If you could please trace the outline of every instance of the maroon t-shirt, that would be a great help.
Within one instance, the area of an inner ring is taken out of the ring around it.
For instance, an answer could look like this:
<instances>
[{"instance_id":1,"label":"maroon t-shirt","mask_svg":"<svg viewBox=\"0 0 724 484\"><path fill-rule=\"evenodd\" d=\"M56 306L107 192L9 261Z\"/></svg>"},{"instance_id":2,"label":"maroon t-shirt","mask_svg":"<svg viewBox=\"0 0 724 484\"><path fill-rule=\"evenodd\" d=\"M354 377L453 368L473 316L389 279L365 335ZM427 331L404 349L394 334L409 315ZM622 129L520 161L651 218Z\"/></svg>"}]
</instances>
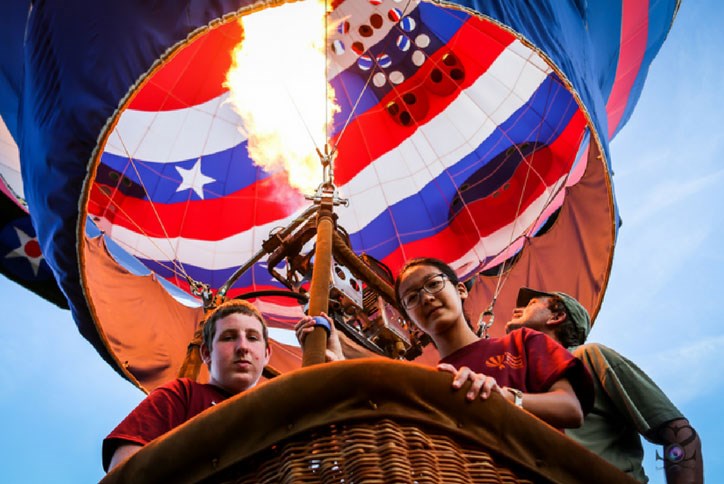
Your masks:
<instances>
[{"instance_id":1,"label":"maroon t-shirt","mask_svg":"<svg viewBox=\"0 0 724 484\"><path fill-rule=\"evenodd\" d=\"M593 404L593 384L590 376L580 360L572 356L570 352L555 341L539 331L528 328L520 328L500 338L481 339L462 348L442 359L441 363L448 363L459 369L465 366L478 373L482 373L496 379L498 385L516 388L526 393L544 393L557 381L562 378L568 378L581 404L584 414L589 412Z\"/></svg>"},{"instance_id":2,"label":"maroon t-shirt","mask_svg":"<svg viewBox=\"0 0 724 484\"><path fill-rule=\"evenodd\" d=\"M121 445L131 443L144 445L185 422L210 407L227 399L230 395L218 387L208 384L201 384L187 378L181 378L169 382L154 389L103 441L102 450L103 469L107 470L112 456L117 448Z\"/></svg>"}]
</instances>

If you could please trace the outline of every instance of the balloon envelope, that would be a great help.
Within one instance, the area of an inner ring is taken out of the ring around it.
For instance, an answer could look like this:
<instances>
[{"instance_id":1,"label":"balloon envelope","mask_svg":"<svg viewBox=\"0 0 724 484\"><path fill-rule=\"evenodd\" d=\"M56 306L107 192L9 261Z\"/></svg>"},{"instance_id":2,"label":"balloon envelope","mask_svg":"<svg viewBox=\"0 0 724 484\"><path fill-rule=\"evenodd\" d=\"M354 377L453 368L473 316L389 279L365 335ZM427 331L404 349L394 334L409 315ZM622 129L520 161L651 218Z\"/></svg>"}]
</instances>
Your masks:
<instances>
[{"instance_id":1,"label":"balloon envelope","mask_svg":"<svg viewBox=\"0 0 724 484\"><path fill-rule=\"evenodd\" d=\"M329 143L336 147L335 184L350 206L335 209L355 251L370 254L395 272L408 257L440 257L474 283L468 306L475 318L496 297L496 317L505 318L520 284L575 294L594 316L603 298L615 242L617 219L606 154L609 140L631 114L650 62L667 34L677 3L669 0L644 8L606 2L539 2L534 5L491 5L487 2L434 3L389 1L335 2L329 20L340 25L327 38L328 77L341 109L334 119ZM189 277L217 289L254 254L273 229L288 224L311 203L289 186L286 176L257 167L248 155L248 128L230 105L224 79L231 63L231 51L243 38L237 18L253 16L268 2L222 2L175 11L170 1L151 8L138 1L105 8L78 2L76 16L60 16L60 7L50 2L29 12L22 144L25 187L43 248L68 297L81 331L118 370L146 389L175 375L201 315L198 309L177 304L166 292L157 290L161 280L187 292ZM279 357L290 356L280 367L293 367L295 350L285 334L302 310L290 301L270 300L258 302L275 326ZM261 260L235 283L228 295L279 287ZM279 31L279 42L290 44L297 40ZM92 239L98 227L105 240ZM288 83L302 73L288 72ZM507 260L500 277L496 268Z\"/></svg>"}]
</instances>

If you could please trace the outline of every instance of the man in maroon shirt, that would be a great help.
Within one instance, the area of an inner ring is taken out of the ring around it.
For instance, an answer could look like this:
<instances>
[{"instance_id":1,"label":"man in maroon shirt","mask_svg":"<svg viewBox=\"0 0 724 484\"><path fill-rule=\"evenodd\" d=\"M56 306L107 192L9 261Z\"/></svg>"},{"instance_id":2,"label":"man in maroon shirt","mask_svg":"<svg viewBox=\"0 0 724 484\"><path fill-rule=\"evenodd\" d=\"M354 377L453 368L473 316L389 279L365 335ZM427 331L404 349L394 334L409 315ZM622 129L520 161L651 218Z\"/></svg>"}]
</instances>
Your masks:
<instances>
[{"instance_id":1,"label":"man in maroon shirt","mask_svg":"<svg viewBox=\"0 0 724 484\"><path fill-rule=\"evenodd\" d=\"M104 469L108 471L135 453L144 445L219 402L253 387L258 381L271 355L266 324L260 312L248 302L239 300L230 300L221 305L208 317L203 329L203 342L200 349L202 358L208 367L210 378L208 384L201 384L187 378L177 379L156 388L104 439L102 453Z\"/></svg>"}]
</instances>

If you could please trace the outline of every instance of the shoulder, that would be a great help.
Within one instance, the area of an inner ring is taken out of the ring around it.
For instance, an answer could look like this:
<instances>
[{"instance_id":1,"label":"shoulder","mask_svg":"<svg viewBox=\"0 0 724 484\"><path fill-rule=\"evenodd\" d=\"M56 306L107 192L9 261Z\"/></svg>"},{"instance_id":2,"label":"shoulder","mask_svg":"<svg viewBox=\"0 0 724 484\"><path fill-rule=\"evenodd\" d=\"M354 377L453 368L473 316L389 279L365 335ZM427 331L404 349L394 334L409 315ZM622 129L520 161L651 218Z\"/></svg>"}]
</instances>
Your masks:
<instances>
[{"instance_id":1,"label":"shoulder","mask_svg":"<svg viewBox=\"0 0 724 484\"><path fill-rule=\"evenodd\" d=\"M173 390L189 388L193 387L197 383L189 378L178 378L166 382L158 386L157 388L162 389L168 389Z\"/></svg>"},{"instance_id":2,"label":"shoulder","mask_svg":"<svg viewBox=\"0 0 724 484\"><path fill-rule=\"evenodd\" d=\"M537 340L541 338L547 338L546 335L539 331L531 328L526 327L522 327L512 331L501 338L505 338L520 341Z\"/></svg>"},{"instance_id":3,"label":"shoulder","mask_svg":"<svg viewBox=\"0 0 724 484\"><path fill-rule=\"evenodd\" d=\"M560 363L575 360L569 351L567 350L552 338L537 330L525 327L510 332L505 338L508 338L509 345L513 345L519 349L532 357L538 357L542 355L547 355L546 359L552 359Z\"/></svg>"},{"instance_id":4,"label":"shoulder","mask_svg":"<svg viewBox=\"0 0 724 484\"><path fill-rule=\"evenodd\" d=\"M480 347L485 345L487 341L491 341L489 340L479 339L462 347L456 350L443 358L441 358L440 362L453 364L454 366L458 364L460 360L466 359L469 355L474 354L479 351Z\"/></svg>"},{"instance_id":5,"label":"shoulder","mask_svg":"<svg viewBox=\"0 0 724 484\"><path fill-rule=\"evenodd\" d=\"M158 386L151 391L148 396L150 398L155 398L172 395L184 398L191 394L199 384L196 382L188 378L178 378L164 383Z\"/></svg>"},{"instance_id":6,"label":"shoulder","mask_svg":"<svg viewBox=\"0 0 724 484\"><path fill-rule=\"evenodd\" d=\"M183 407L188 396L188 383L182 379L176 379L164 383L153 389L123 420L104 440L102 446L102 457L103 467L107 470L114 454L119 447L125 445L142 446L176 426L184 416Z\"/></svg>"},{"instance_id":7,"label":"shoulder","mask_svg":"<svg viewBox=\"0 0 724 484\"><path fill-rule=\"evenodd\" d=\"M571 349L573 355L582 360L587 366L602 367L615 367L620 365L635 366L631 361L614 350L607 346L600 343L588 343Z\"/></svg>"},{"instance_id":8,"label":"shoulder","mask_svg":"<svg viewBox=\"0 0 724 484\"><path fill-rule=\"evenodd\" d=\"M588 343L572 350L574 355L579 358L590 372L600 378L604 375L615 375L615 379L624 380L638 381L640 385L654 386L655 385L648 376L636 363L612 349L600 343Z\"/></svg>"},{"instance_id":9,"label":"shoulder","mask_svg":"<svg viewBox=\"0 0 724 484\"><path fill-rule=\"evenodd\" d=\"M513 331L508 335L519 340L527 347L544 347L549 351L553 351L564 348L552 338L537 330L531 328L523 327Z\"/></svg>"},{"instance_id":10,"label":"shoulder","mask_svg":"<svg viewBox=\"0 0 724 484\"><path fill-rule=\"evenodd\" d=\"M572 348L571 350L576 356L583 355L612 355L620 357L621 355L609 347L600 343L588 343Z\"/></svg>"},{"instance_id":11,"label":"shoulder","mask_svg":"<svg viewBox=\"0 0 724 484\"><path fill-rule=\"evenodd\" d=\"M219 402L224 400L230 396L221 389L209 384L197 382L188 378L179 378L164 383L153 389L141 403L140 406L173 406L178 409L199 407L204 408L211 404L211 402Z\"/></svg>"},{"instance_id":12,"label":"shoulder","mask_svg":"<svg viewBox=\"0 0 724 484\"><path fill-rule=\"evenodd\" d=\"M190 392L203 390L211 385L200 383L189 378L178 378L168 383L174 388L183 389Z\"/></svg>"},{"instance_id":13,"label":"shoulder","mask_svg":"<svg viewBox=\"0 0 724 484\"><path fill-rule=\"evenodd\" d=\"M531 328L525 327L521 327L510 332L507 336L515 337L526 340L536 340L544 338L554 341L540 331Z\"/></svg>"}]
</instances>

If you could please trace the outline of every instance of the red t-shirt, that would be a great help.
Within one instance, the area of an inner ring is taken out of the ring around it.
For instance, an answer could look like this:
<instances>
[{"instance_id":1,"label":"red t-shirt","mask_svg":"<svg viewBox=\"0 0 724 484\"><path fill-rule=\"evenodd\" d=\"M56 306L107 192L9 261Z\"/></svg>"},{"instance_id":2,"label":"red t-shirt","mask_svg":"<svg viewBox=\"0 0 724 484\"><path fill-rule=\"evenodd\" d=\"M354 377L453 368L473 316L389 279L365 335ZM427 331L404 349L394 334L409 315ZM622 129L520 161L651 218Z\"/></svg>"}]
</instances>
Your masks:
<instances>
[{"instance_id":1,"label":"red t-shirt","mask_svg":"<svg viewBox=\"0 0 724 484\"><path fill-rule=\"evenodd\" d=\"M107 470L112 456L117 448L121 445L129 443L144 445L164 434L212 406L230 397L224 390L209 384L201 384L187 378L181 378L169 382L154 389L103 441L102 450L103 469Z\"/></svg>"},{"instance_id":2,"label":"red t-shirt","mask_svg":"<svg viewBox=\"0 0 724 484\"><path fill-rule=\"evenodd\" d=\"M520 328L500 338L481 339L461 348L440 361L451 364L458 369L465 366L478 373L482 373L496 379L498 385L516 388L526 393L544 393L558 380L565 377L569 380L581 404L584 414L589 412L593 404L593 384L590 376L580 360L572 356L570 352L555 341L539 331L528 328Z\"/></svg>"}]
</instances>

